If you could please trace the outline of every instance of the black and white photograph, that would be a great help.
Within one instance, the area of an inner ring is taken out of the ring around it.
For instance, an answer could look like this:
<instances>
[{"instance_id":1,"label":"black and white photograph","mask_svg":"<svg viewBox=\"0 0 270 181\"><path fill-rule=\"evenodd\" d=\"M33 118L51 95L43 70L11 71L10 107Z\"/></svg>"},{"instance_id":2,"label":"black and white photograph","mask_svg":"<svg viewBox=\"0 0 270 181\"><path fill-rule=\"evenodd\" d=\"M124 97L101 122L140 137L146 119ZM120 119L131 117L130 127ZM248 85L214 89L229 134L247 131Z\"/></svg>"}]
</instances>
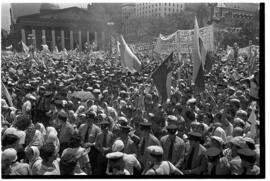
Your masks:
<instances>
[{"instance_id":1,"label":"black and white photograph","mask_svg":"<svg viewBox=\"0 0 270 181\"><path fill-rule=\"evenodd\" d=\"M261 2L187 2L154 1L124 2L67 2L61 1L53 3L39 2L3 2L1 4L1 179L34 178L179 178L265 178L265 129L265 121L265 77L265 3Z\"/></svg>"}]
</instances>

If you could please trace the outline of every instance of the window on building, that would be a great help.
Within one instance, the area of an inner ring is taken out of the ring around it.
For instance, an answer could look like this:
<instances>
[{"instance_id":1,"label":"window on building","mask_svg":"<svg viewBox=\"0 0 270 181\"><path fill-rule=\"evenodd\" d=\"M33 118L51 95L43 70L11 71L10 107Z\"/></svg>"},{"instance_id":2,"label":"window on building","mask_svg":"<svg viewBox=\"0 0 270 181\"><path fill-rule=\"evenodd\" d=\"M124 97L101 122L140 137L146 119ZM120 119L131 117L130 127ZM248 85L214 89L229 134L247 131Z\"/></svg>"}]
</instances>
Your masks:
<instances>
[{"instance_id":1,"label":"window on building","mask_svg":"<svg viewBox=\"0 0 270 181\"><path fill-rule=\"evenodd\" d=\"M164 4L167 5L167 3Z\"/></svg>"}]
</instances>

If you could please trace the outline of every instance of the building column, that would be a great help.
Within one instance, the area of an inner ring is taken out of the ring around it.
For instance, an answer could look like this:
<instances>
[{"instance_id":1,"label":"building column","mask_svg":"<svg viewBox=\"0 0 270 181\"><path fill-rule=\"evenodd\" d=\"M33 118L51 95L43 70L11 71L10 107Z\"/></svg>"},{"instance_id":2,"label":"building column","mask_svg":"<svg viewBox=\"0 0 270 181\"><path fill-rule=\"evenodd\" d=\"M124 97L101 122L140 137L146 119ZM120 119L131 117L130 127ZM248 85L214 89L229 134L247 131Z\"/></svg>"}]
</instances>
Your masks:
<instances>
[{"instance_id":1,"label":"building column","mask_svg":"<svg viewBox=\"0 0 270 181\"><path fill-rule=\"evenodd\" d=\"M54 50L56 44L55 39L55 30L52 30L52 50Z\"/></svg>"},{"instance_id":2,"label":"building column","mask_svg":"<svg viewBox=\"0 0 270 181\"><path fill-rule=\"evenodd\" d=\"M42 44L46 44L46 30L42 30Z\"/></svg>"},{"instance_id":3,"label":"building column","mask_svg":"<svg viewBox=\"0 0 270 181\"><path fill-rule=\"evenodd\" d=\"M87 42L90 43L89 36L89 32L87 30Z\"/></svg>"},{"instance_id":4,"label":"building column","mask_svg":"<svg viewBox=\"0 0 270 181\"><path fill-rule=\"evenodd\" d=\"M102 38L101 36L102 40L101 44L102 50L105 50L105 32L102 32Z\"/></svg>"},{"instance_id":5,"label":"building column","mask_svg":"<svg viewBox=\"0 0 270 181\"><path fill-rule=\"evenodd\" d=\"M65 41L64 30L61 30L61 44L62 48L61 46L62 50L64 50L65 46Z\"/></svg>"},{"instance_id":6,"label":"building column","mask_svg":"<svg viewBox=\"0 0 270 181\"><path fill-rule=\"evenodd\" d=\"M78 33L78 37L79 45L79 49L81 52L82 48L82 42L81 35L81 31L79 29Z\"/></svg>"},{"instance_id":7,"label":"building column","mask_svg":"<svg viewBox=\"0 0 270 181\"><path fill-rule=\"evenodd\" d=\"M35 29L32 29L33 41L34 47L36 47L36 33Z\"/></svg>"},{"instance_id":8,"label":"building column","mask_svg":"<svg viewBox=\"0 0 270 181\"><path fill-rule=\"evenodd\" d=\"M24 29L21 29L21 38L22 36L21 40L26 44L26 40L25 31Z\"/></svg>"},{"instance_id":9,"label":"building column","mask_svg":"<svg viewBox=\"0 0 270 181\"><path fill-rule=\"evenodd\" d=\"M96 45L97 47L98 45L98 35L96 31L94 34L94 41Z\"/></svg>"},{"instance_id":10,"label":"building column","mask_svg":"<svg viewBox=\"0 0 270 181\"><path fill-rule=\"evenodd\" d=\"M70 50L73 50L74 46L73 48L73 42L74 44L73 39L73 31L70 31Z\"/></svg>"}]
</instances>

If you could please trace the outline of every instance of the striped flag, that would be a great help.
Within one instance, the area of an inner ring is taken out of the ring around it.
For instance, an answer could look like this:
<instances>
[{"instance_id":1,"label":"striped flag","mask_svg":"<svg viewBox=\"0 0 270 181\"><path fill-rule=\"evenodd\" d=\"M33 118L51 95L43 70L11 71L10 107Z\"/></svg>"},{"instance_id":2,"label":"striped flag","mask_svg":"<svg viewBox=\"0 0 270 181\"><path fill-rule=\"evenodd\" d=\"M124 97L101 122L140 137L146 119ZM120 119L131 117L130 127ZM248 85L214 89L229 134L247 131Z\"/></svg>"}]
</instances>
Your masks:
<instances>
[{"instance_id":1,"label":"striped flag","mask_svg":"<svg viewBox=\"0 0 270 181\"><path fill-rule=\"evenodd\" d=\"M3 96L5 97L10 107L14 107L13 106L12 98L7 89L3 82L1 80L2 92Z\"/></svg>"},{"instance_id":2,"label":"striped flag","mask_svg":"<svg viewBox=\"0 0 270 181\"><path fill-rule=\"evenodd\" d=\"M166 59L157 69L152 75L152 77L159 93L159 94L162 98L162 103L164 103L170 95L171 93L171 83L172 71L173 53L171 53Z\"/></svg>"},{"instance_id":3,"label":"striped flag","mask_svg":"<svg viewBox=\"0 0 270 181\"><path fill-rule=\"evenodd\" d=\"M199 32L199 26L198 28L197 18L195 17L194 29L193 42L192 58L193 62L193 75L192 80L193 78L193 83L195 84L194 89L194 94L202 92L205 90L204 77L204 69L206 53L207 52Z\"/></svg>"},{"instance_id":4,"label":"striped flag","mask_svg":"<svg viewBox=\"0 0 270 181\"><path fill-rule=\"evenodd\" d=\"M124 39L122 35L120 37L121 41L121 45L120 49L121 55L121 63L122 67L127 68L129 71L134 72L139 72L141 69L141 63L137 57L136 57L128 46Z\"/></svg>"}]
</instances>

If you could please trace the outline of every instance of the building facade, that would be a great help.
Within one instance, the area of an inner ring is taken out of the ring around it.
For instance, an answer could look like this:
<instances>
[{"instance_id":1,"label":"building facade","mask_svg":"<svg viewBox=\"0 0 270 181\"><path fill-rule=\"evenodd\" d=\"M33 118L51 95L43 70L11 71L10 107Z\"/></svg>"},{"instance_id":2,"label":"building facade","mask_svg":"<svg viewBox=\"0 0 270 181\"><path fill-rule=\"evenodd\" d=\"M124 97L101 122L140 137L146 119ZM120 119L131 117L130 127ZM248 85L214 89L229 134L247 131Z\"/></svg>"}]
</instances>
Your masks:
<instances>
[{"instance_id":1,"label":"building facade","mask_svg":"<svg viewBox=\"0 0 270 181\"><path fill-rule=\"evenodd\" d=\"M185 10L185 4L183 3L136 3L135 9L136 11L136 16L158 16L162 17L172 14L178 13Z\"/></svg>"},{"instance_id":2,"label":"building facade","mask_svg":"<svg viewBox=\"0 0 270 181\"><path fill-rule=\"evenodd\" d=\"M256 12L258 12L259 8L258 10L259 4L257 3L220 3L215 7L214 12L214 17L220 19L225 19L225 20L229 18L238 19L245 19L250 20L254 18Z\"/></svg>"},{"instance_id":3,"label":"building facade","mask_svg":"<svg viewBox=\"0 0 270 181\"><path fill-rule=\"evenodd\" d=\"M76 7L67 8L63 9L54 9L46 8L47 6L41 5L40 13L24 16L18 17L16 22L13 26L13 31L14 39L13 43L15 48L19 41L23 41L27 45L33 44L37 49L41 49L41 44L47 44L52 51L56 45L60 51L64 49L71 50L75 48L82 50L85 42L92 43L94 40L100 49L104 49L105 45L104 39L105 33L103 32L105 25L99 22L97 22L95 17L87 10Z\"/></svg>"}]
</instances>

